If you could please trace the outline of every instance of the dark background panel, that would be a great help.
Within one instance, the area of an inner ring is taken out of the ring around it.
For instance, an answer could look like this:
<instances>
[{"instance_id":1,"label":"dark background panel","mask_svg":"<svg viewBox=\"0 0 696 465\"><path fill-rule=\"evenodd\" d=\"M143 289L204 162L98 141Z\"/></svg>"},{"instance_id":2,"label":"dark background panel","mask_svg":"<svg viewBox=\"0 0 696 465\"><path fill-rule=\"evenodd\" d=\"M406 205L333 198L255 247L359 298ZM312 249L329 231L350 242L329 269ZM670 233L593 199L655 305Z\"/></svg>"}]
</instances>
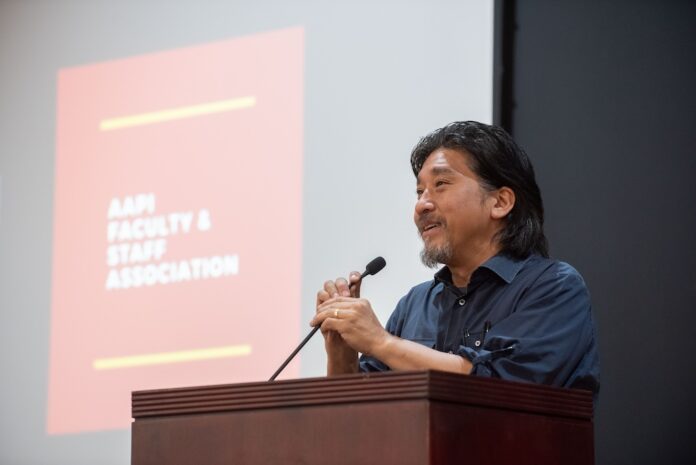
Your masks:
<instances>
[{"instance_id":1,"label":"dark background panel","mask_svg":"<svg viewBox=\"0 0 696 465\"><path fill-rule=\"evenodd\" d=\"M544 197L552 255L574 265L583 274L591 291L599 335L602 370L602 386L596 416L596 455L598 464L629 464L696 463L696 447L691 423L696 411L696 244L696 90L696 2L680 1L523 1L498 3L498 19L504 31L498 45L498 119L532 157Z\"/></svg>"}]
</instances>

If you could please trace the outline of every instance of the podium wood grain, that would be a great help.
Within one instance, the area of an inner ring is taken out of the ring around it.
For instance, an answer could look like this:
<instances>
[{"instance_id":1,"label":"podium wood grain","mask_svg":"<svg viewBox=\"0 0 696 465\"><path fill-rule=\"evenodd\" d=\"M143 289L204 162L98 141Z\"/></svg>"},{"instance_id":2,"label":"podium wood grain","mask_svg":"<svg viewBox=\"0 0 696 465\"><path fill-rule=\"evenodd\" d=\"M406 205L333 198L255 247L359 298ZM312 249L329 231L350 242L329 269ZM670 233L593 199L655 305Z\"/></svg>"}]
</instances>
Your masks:
<instances>
[{"instance_id":1,"label":"podium wood grain","mask_svg":"<svg viewBox=\"0 0 696 465\"><path fill-rule=\"evenodd\" d=\"M592 395L588 392L429 371L349 375L334 377L143 391L133 392L132 465L178 464L323 464L508 464L525 465L567 464L590 465L594 461L593 438Z\"/></svg>"}]
</instances>

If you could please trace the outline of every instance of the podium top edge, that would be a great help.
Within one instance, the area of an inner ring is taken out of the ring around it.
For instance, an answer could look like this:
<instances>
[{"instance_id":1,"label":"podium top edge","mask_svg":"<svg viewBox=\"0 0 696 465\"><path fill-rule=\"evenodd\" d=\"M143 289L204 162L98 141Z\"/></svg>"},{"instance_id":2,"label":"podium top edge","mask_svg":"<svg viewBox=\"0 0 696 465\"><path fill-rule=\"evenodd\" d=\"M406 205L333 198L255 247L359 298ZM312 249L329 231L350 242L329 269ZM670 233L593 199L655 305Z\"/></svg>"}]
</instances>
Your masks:
<instances>
[{"instance_id":1,"label":"podium top edge","mask_svg":"<svg viewBox=\"0 0 696 465\"><path fill-rule=\"evenodd\" d=\"M138 418L184 414L218 413L224 411L277 408L344 403L379 402L394 400L427 400L519 411L587 420L592 420L593 412L592 394L588 391L552 387L548 386L426 370L397 372L365 373L327 377L305 378L267 382L256 382L134 391L132 395L133 418Z\"/></svg>"}]
</instances>

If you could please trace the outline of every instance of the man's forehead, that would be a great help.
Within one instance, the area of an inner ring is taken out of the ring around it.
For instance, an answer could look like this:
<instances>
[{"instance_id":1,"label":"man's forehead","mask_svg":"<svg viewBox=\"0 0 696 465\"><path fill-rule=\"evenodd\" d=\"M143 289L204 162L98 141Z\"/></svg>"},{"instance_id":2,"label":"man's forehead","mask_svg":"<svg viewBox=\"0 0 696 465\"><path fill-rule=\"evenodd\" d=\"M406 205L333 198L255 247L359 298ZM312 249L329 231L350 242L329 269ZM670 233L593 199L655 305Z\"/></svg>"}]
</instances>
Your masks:
<instances>
[{"instance_id":1,"label":"man's forehead","mask_svg":"<svg viewBox=\"0 0 696 465\"><path fill-rule=\"evenodd\" d=\"M462 170L469 171L468 161L469 155L458 150L442 148L438 148L431 153L425 160L417 176L417 180L420 180L422 175L456 174L454 173L464 174Z\"/></svg>"}]
</instances>

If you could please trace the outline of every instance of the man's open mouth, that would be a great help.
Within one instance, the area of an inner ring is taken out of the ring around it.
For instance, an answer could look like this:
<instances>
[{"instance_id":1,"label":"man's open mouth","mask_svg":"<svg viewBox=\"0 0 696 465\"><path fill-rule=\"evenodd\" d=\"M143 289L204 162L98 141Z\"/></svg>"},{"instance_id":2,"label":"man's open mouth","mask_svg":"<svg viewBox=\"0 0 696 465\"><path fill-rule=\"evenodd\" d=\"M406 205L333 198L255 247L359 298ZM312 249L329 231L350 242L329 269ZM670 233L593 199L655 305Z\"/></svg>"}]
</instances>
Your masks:
<instances>
[{"instance_id":1,"label":"man's open mouth","mask_svg":"<svg viewBox=\"0 0 696 465\"><path fill-rule=\"evenodd\" d=\"M427 233L436 229L442 227L442 224L438 222L434 222L432 223L428 223L423 226L420 231L421 235L427 234Z\"/></svg>"}]
</instances>

